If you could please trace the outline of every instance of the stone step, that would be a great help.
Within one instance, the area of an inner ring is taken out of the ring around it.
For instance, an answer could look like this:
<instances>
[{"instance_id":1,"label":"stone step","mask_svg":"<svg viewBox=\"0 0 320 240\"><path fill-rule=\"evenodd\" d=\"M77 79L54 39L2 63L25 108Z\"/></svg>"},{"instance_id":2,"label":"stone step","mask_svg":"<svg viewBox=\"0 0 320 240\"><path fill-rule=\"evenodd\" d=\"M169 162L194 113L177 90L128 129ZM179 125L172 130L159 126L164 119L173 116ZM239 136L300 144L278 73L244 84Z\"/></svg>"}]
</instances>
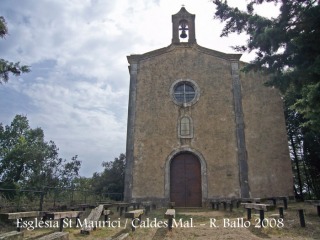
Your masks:
<instances>
[{"instance_id":1,"label":"stone step","mask_svg":"<svg viewBox=\"0 0 320 240\"><path fill-rule=\"evenodd\" d=\"M52 233L48 235L43 236L39 238L36 239L39 240L69 240L69 233L65 232L56 232Z\"/></svg>"},{"instance_id":2,"label":"stone step","mask_svg":"<svg viewBox=\"0 0 320 240\"><path fill-rule=\"evenodd\" d=\"M0 234L0 240L22 240L23 238L23 232L13 231L9 232Z\"/></svg>"}]
</instances>

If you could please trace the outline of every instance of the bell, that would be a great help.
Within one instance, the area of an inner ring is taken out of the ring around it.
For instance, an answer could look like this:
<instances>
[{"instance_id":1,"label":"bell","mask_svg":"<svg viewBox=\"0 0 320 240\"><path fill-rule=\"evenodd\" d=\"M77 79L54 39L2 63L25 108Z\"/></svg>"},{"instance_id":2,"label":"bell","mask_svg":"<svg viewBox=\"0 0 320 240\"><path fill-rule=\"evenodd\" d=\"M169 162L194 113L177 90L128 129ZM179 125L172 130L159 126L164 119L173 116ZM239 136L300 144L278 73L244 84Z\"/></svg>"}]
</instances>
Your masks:
<instances>
[{"instance_id":1,"label":"bell","mask_svg":"<svg viewBox=\"0 0 320 240\"><path fill-rule=\"evenodd\" d=\"M182 30L182 33L180 35L181 38L186 38L187 36L186 32L184 31L186 30Z\"/></svg>"}]
</instances>

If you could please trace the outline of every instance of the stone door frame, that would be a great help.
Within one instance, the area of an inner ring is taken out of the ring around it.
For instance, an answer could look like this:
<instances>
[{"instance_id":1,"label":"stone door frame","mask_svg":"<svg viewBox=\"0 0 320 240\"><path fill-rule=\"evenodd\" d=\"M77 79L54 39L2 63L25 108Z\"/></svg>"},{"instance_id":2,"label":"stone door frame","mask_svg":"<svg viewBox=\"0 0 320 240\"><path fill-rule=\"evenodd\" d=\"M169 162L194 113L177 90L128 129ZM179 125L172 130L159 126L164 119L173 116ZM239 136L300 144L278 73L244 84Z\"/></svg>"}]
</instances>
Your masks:
<instances>
[{"instance_id":1,"label":"stone door frame","mask_svg":"<svg viewBox=\"0 0 320 240\"><path fill-rule=\"evenodd\" d=\"M164 187L165 193L165 199L170 200L170 168L171 162L174 158L177 155L181 153L190 153L196 156L198 159L200 163L201 167L201 180L202 200L202 205L203 207L207 199L208 195L208 191L207 170L207 165L205 160L201 153L196 150L186 147L182 148L180 148L175 150L170 153L166 160L165 167L165 183Z\"/></svg>"}]
</instances>

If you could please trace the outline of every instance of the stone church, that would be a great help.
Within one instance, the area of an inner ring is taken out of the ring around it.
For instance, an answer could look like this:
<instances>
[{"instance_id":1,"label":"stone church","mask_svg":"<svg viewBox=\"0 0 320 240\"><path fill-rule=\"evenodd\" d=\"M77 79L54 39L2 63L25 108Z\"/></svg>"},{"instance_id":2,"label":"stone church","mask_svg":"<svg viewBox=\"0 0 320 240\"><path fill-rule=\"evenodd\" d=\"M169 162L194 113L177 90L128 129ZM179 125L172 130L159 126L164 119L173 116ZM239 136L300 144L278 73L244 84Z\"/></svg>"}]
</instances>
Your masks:
<instances>
[{"instance_id":1,"label":"stone church","mask_svg":"<svg viewBox=\"0 0 320 240\"><path fill-rule=\"evenodd\" d=\"M244 73L239 70L246 64L240 61L241 54L228 54L199 46L196 41L195 16L182 7L178 13L172 16L172 41L169 46L142 54L128 56L130 79L127 137L125 184L124 201L151 201L161 203L175 202L177 207L204 207L211 199L224 198L246 198L288 196L293 196L293 180L287 140L282 100L278 91L264 86L267 77L259 73Z\"/></svg>"}]
</instances>

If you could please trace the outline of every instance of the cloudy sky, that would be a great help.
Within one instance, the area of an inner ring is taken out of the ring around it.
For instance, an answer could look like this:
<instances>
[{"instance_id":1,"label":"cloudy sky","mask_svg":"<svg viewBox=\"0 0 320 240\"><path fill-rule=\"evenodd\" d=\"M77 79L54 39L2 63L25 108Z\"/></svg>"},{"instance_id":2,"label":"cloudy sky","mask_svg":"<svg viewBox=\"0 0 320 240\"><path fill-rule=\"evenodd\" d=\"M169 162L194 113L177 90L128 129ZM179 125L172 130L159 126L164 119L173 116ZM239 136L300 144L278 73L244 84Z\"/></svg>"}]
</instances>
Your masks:
<instances>
[{"instance_id":1,"label":"cloudy sky","mask_svg":"<svg viewBox=\"0 0 320 240\"><path fill-rule=\"evenodd\" d=\"M81 175L89 177L95 172L102 172L101 162L112 160L121 153L125 153L129 76L126 55L139 54L167 46L171 43L171 15L177 13L183 4L190 13L196 14L196 36L198 45L228 53L234 52L229 46L245 42L246 36L233 35L227 38L219 38L223 26L219 21L213 19L215 7L211 1L205 0L43 0L0 0L0 15L5 17L10 33L4 40L0 40L0 58L29 65L32 71L17 78L11 77L9 83L0 86L0 122L8 126L16 114L26 115L32 128L40 127L44 130L46 141L53 140L59 148L60 157L68 159L77 154L82 162ZM261 14L269 16L276 16L277 10L270 4L256 10ZM230 0L227 2L240 8L245 8L246 0ZM243 55L241 60L249 62L253 55Z\"/></svg>"}]
</instances>

